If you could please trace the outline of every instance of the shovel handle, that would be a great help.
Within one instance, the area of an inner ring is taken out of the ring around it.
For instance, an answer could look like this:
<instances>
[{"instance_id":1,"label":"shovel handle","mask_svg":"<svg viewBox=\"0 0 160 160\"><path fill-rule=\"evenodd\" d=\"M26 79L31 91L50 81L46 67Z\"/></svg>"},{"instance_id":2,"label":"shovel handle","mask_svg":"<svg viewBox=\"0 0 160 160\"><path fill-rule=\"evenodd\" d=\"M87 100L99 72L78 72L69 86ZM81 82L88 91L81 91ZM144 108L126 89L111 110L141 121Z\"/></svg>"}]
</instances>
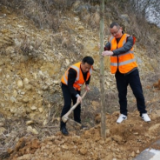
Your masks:
<instances>
[{"instance_id":1,"label":"shovel handle","mask_svg":"<svg viewBox=\"0 0 160 160\"><path fill-rule=\"evenodd\" d=\"M76 104L72 106L68 112L62 117L62 121L65 122L68 120L68 117L72 112L79 104L81 102L77 102ZM87 92L87 89L82 96L82 100L84 98Z\"/></svg>"}]
</instances>

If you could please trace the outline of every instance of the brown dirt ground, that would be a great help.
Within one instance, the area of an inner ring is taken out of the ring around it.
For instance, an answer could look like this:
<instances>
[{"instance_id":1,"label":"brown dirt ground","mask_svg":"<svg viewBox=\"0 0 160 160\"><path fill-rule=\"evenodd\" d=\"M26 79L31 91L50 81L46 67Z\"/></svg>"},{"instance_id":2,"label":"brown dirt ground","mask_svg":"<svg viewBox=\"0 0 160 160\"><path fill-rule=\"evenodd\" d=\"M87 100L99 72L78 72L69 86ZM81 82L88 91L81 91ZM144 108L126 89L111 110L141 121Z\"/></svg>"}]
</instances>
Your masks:
<instances>
[{"instance_id":1,"label":"brown dirt ground","mask_svg":"<svg viewBox=\"0 0 160 160\"><path fill-rule=\"evenodd\" d=\"M30 137L24 137L20 139L13 149L8 149L8 153L10 154L9 160L45 160L43 159L50 160L66 160L70 159L75 160L112 160L114 157L118 160L130 160L138 154L143 150L151 145L155 141L159 138L160 134L160 122L159 124L160 119L159 115L155 113L150 114L152 121L148 123L144 122L139 116L138 112L129 113L128 119L121 124L116 124L116 120L118 116L118 112L114 112L113 114L106 114L106 124L107 128L106 133L106 138L104 141L101 137L100 132L100 124L98 124L94 127L87 130L81 130L78 128L70 130L69 136L64 136L59 132L52 136L46 138L40 142L38 139L32 136ZM96 122L100 121L100 115L95 116Z\"/></svg>"}]
</instances>

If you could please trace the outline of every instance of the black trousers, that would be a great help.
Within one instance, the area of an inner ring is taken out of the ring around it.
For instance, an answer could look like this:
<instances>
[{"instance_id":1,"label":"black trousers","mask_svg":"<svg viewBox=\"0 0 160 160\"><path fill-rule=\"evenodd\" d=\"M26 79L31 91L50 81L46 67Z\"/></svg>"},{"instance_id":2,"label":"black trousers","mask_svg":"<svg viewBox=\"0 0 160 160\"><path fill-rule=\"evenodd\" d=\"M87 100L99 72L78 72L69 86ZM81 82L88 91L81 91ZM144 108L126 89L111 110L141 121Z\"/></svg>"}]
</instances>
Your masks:
<instances>
[{"instance_id":1,"label":"black trousers","mask_svg":"<svg viewBox=\"0 0 160 160\"><path fill-rule=\"evenodd\" d=\"M143 113L147 113L145 104L145 100L143 94L142 86L140 81L139 72L138 69L135 70L128 74L121 74L118 70L115 75L116 79L117 86L119 99L120 109L120 113L126 115L127 117L127 88L128 84L129 84L132 90L135 97L136 97L137 105L137 109L138 109L140 113L140 117Z\"/></svg>"},{"instance_id":2,"label":"black trousers","mask_svg":"<svg viewBox=\"0 0 160 160\"><path fill-rule=\"evenodd\" d=\"M61 86L62 90L64 99L64 105L61 113L61 117L67 113L71 107L71 102L73 102L73 105L76 103L77 99L75 96L71 95L71 92L70 94L68 86L64 85ZM79 123L81 123L81 117L80 119L81 110L81 106L80 104L74 109L73 114L74 112L74 120ZM60 125L60 129L61 128L66 126L66 122L65 124L61 119ZM77 91L78 94L80 94L80 91Z\"/></svg>"}]
</instances>

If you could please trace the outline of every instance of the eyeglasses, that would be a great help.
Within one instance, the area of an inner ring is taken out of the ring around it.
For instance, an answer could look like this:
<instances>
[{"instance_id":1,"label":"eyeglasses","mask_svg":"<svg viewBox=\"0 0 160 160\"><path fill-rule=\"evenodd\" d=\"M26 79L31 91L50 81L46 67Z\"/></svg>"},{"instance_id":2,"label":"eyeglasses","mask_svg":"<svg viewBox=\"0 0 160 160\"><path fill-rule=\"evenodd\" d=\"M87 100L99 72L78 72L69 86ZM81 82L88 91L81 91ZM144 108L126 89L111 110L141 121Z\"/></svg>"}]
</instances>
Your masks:
<instances>
[{"instance_id":1,"label":"eyeglasses","mask_svg":"<svg viewBox=\"0 0 160 160\"><path fill-rule=\"evenodd\" d=\"M114 32L111 32L112 35L115 35L119 32L120 28L118 28L118 30Z\"/></svg>"}]
</instances>

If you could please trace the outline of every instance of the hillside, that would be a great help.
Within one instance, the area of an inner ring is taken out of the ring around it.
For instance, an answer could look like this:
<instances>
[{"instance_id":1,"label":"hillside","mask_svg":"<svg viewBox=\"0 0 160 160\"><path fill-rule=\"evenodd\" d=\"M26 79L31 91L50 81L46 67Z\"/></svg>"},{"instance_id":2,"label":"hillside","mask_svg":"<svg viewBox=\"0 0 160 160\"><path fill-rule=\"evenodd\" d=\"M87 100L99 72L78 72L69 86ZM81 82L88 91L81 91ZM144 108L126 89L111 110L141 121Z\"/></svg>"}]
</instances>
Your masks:
<instances>
[{"instance_id":1,"label":"hillside","mask_svg":"<svg viewBox=\"0 0 160 160\"><path fill-rule=\"evenodd\" d=\"M115 81L114 76L109 73L109 59L105 58L105 83L107 139L103 141L100 136L100 105L99 64L99 50L98 46L99 42L99 21L98 4L91 4L77 1L68 7L69 9L61 10L57 9L58 17L51 16L55 21L51 24L52 28L45 26L43 21L38 21L39 25L32 19L34 14L36 18L36 10L32 16L25 16L22 11L26 14L26 10L17 9L4 3L0 5L0 65L0 135L1 142L0 145L0 155L1 159L21 160L38 159L55 160L82 159L86 160L93 159L104 159L108 160L112 159L127 160L131 159L156 140L159 136L159 113L160 109L159 100L160 91L156 89L157 85L152 86L160 79L160 75L157 71L159 68L159 57L155 54L148 54L147 46L141 46L139 39L134 49L138 64L148 111L153 121L148 124L143 122L139 117L136 111L136 101L129 87L128 100L129 102L128 107L130 112L128 120L121 125L117 125L115 122L118 116L119 107ZM89 55L93 57L95 61L94 70L91 82L91 90L87 95L82 105L82 122L87 125L89 129L84 131L77 128L70 123L68 123L70 134L68 137L63 137L59 131L59 117L63 104L63 100L60 85L60 78L69 65L82 59L84 55ZM108 9L106 15L111 15L105 19L105 43L108 38L108 25L114 18L114 14ZM86 6L91 8L92 12L87 11ZM28 8L28 15L33 8ZM124 16L124 13L119 10L119 14ZM159 29L152 28L158 33ZM35 7L36 3L31 7ZM128 22L125 27L127 28Z\"/></svg>"}]
</instances>

